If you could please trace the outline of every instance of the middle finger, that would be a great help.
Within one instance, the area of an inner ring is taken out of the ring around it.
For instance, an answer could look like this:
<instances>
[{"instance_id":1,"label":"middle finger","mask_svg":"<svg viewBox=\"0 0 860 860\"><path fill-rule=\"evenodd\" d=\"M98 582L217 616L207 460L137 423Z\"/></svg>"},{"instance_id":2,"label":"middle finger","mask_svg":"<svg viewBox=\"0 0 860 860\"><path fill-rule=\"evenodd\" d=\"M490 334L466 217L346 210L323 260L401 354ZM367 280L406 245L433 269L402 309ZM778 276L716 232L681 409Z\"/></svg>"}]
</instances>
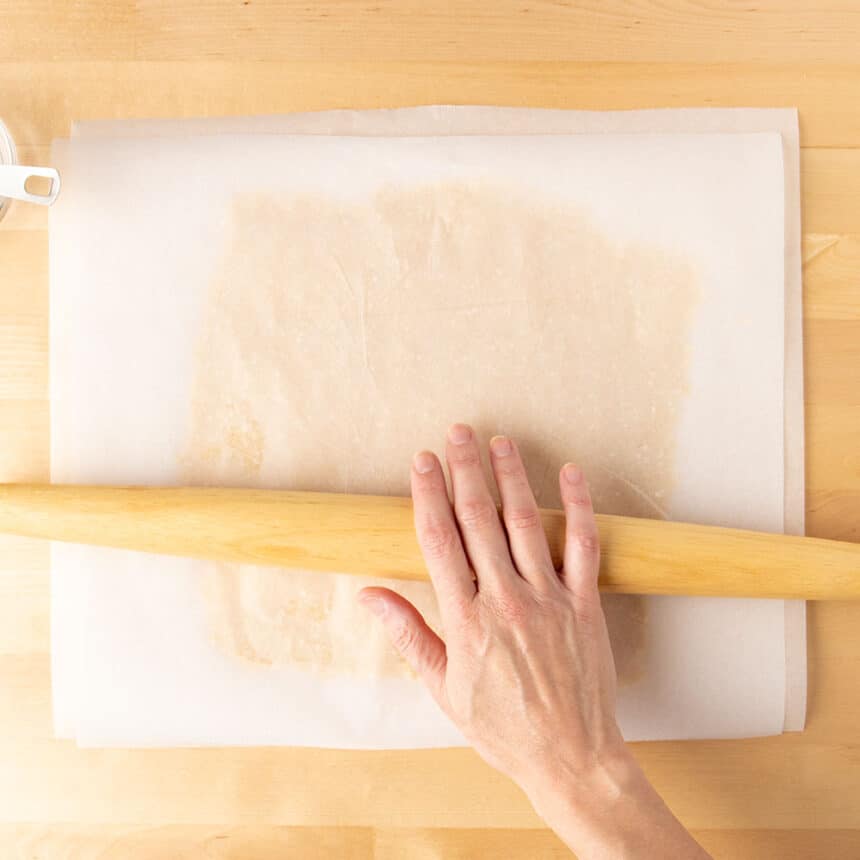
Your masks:
<instances>
[{"instance_id":1,"label":"middle finger","mask_svg":"<svg viewBox=\"0 0 860 860\"><path fill-rule=\"evenodd\" d=\"M446 457L451 477L455 513L466 550L478 580L479 587L488 585L492 586L518 577L512 561L506 537L494 502L486 483L481 463L480 452L472 430L468 425L456 424L449 429L446 450Z\"/></svg>"},{"instance_id":2,"label":"middle finger","mask_svg":"<svg viewBox=\"0 0 860 860\"><path fill-rule=\"evenodd\" d=\"M554 568L538 507L516 444L506 437L496 436L490 442L491 463L502 502L502 514L514 563L521 576L537 588L545 588L559 585L558 576Z\"/></svg>"}]
</instances>

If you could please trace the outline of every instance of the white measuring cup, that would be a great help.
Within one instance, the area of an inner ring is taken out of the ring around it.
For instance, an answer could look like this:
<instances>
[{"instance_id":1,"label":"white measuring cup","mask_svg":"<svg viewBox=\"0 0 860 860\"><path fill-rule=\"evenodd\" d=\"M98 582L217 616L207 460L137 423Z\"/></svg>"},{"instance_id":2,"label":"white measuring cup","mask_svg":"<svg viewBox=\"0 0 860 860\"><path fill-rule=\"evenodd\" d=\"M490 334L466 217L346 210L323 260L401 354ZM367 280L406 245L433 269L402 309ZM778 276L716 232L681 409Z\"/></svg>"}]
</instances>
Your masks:
<instances>
[{"instance_id":1,"label":"white measuring cup","mask_svg":"<svg viewBox=\"0 0 860 860\"><path fill-rule=\"evenodd\" d=\"M5 216L12 199L43 205L51 205L56 199L60 190L60 177L58 171L52 168L26 166L18 164L17 151L12 137L4 123L0 119L0 221ZM28 190L28 185L33 177L51 180L48 191L44 193Z\"/></svg>"}]
</instances>

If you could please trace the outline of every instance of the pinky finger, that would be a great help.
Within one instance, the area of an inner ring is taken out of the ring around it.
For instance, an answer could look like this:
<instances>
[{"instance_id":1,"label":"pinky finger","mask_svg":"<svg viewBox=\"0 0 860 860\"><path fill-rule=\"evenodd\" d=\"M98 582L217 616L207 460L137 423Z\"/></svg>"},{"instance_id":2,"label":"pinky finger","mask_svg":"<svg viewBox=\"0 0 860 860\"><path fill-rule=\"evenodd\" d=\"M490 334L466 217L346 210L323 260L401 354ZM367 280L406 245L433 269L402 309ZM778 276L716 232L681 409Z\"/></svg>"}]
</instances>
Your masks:
<instances>
[{"instance_id":1,"label":"pinky finger","mask_svg":"<svg viewBox=\"0 0 860 860\"><path fill-rule=\"evenodd\" d=\"M566 517L565 542L563 561L563 579L567 587L579 596L596 594L600 561L599 535L588 486L579 466L569 463L562 468L560 476L560 491Z\"/></svg>"}]
</instances>

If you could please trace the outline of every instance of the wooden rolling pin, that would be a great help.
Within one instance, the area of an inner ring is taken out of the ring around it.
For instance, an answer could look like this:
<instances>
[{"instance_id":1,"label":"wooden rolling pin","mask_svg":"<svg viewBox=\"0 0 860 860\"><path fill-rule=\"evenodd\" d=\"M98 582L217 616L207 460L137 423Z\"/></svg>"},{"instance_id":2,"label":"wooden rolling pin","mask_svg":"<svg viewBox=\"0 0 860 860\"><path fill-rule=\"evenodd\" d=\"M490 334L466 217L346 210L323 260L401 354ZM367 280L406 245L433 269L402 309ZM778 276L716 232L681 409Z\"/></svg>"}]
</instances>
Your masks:
<instances>
[{"instance_id":1,"label":"wooden rolling pin","mask_svg":"<svg viewBox=\"0 0 860 860\"><path fill-rule=\"evenodd\" d=\"M59 485L0 485L0 531L12 534L171 555L418 580L428 578L413 531L411 499L403 498L239 489L110 487ZM620 593L822 599L860 598L860 544L616 516L598 515L602 552L601 591ZM554 560L560 564L565 521L562 512L541 511Z\"/></svg>"}]
</instances>

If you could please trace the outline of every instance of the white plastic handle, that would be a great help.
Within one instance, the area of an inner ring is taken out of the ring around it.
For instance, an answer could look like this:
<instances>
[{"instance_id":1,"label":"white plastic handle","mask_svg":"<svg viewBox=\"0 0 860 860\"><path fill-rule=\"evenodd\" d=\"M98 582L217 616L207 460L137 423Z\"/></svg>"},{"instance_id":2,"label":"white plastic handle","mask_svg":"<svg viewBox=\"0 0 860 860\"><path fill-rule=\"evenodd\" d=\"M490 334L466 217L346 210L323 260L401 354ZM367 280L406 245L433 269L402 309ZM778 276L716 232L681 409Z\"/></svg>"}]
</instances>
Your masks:
<instances>
[{"instance_id":1,"label":"white plastic handle","mask_svg":"<svg viewBox=\"0 0 860 860\"><path fill-rule=\"evenodd\" d=\"M56 200L60 190L60 177L58 171L52 168L34 167L19 165L0 165L0 196L37 204L49 206ZM26 189L26 183L32 176L51 179L51 186L49 192L45 195L29 193Z\"/></svg>"}]
</instances>

